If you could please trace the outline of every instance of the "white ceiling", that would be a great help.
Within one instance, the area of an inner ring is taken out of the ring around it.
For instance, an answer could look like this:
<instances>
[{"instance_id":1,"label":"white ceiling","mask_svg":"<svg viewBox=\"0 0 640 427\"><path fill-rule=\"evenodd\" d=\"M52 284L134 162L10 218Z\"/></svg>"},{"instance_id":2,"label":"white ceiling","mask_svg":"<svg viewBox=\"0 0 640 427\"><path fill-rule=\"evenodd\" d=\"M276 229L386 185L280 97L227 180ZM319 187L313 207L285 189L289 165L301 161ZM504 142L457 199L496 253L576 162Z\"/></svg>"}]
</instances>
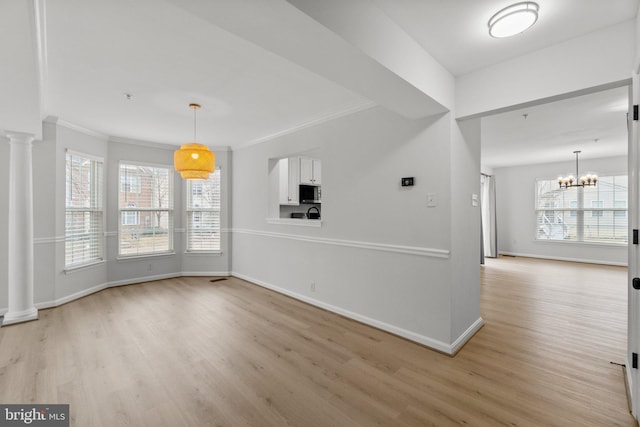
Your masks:
<instances>
[{"instance_id":1,"label":"white ceiling","mask_svg":"<svg viewBox=\"0 0 640 427\"><path fill-rule=\"evenodd\" d=\"M581 150L580 158L594 158L626 155L628 142L627 132L628 86L613 89L486 117L482 119L482 165L489 168L574 160L573 150Z\"/></svg>"},{"instance_id":2,"label":"white ceiling","mask_svg":"<svg viewBox=\"0 0 640 427\"><path fill-rule=\"evenodd\" d=\"M508 0L371 0L377 5L431 54L437 60L451 72L457 76L577 37L634 18L638 9L638 0L534 0L540 5L539 18L536 24L525 32L511 38L495 39L488 36L488 21L495 12L517 1Z\"/></svg>"},{"instance_id":3,"label":"white ceiling","mask_svg":"<svg viewBox=\"0 0 640 427\"><path fill-rule=\"evenodd\" d=\"M203 107L198 113L198 142L210 145L236 145L250 142L328 116L370 104L368 100L299 66L198 18L163 0L67 0L47 2L48 92L46 107L47 113L78 125L109 135L159 142L178 144L191 140L193 132L193 112L187 107L190 102L200 103ZM124 93L133 94L132 101L125 100Z\"/></svg>"},{"instance_id":4,"label":"white ceiling","mask_svg":"<svg viewBox=\"0 0 640 427\"><path fill-rule=\"evenodd\" d=\"M45 100L45 114L112 136L176 144L187 142L192 138L192 111L187 107L192 101L204 105L198 113L198 142L213 146L239 147L316 122L370 106L373 102L330 74L341 66L337 61L320 67L311 54L306 61L295 62L280 51L276 54L252 34L258 34L256 27L273 28L271 47L286 33L278 30L285 28L299 36L287 42L287 48L310 46L319 54L319 41L339 39L284 0L244 0L240 2L217 0L66 0L46 2L46 47L47 64ZM451 72L459 75L635 17L639 0L540 0L540 19L532 29L511 39L493 39L487 35L486 22L492 14L513 1L493 0L371 0ZM617 125L617 116L605 115L612 122L594 127L595 119L573 124L574 128L561 130L559 126L573 121L561 117L568 109L542 106L529 109L528 127L517 130L509 113L484 120L487 140L483 144L483 156L492 156L496 165L509 161L506 153L514 150L517 135L526 147L537 147L553 141L556 146L566 143L575 144L578 130L588 140L592 137L607 141L614 134L603 129ZM591 117L597 104L587 102L577 114ZM323 50L336 53L335 44ZM132 101L124 98L125 92L133 95ZM339 53L350 52L351 45ZM514 138L505 142L504 134ZM572 148L559 150L571 154ZM303 35L300 28L310 28Z\"/></svg>"}]
</instances>

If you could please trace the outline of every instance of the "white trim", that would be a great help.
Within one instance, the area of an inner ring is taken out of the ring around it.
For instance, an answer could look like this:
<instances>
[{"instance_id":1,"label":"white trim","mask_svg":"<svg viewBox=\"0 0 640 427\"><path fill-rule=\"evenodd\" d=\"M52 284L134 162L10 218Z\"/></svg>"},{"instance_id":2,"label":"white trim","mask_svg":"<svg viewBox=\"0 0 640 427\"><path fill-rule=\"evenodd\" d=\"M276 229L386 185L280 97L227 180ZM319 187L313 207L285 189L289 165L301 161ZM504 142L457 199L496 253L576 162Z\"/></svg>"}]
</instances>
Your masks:
<instances>
[{"instance_id":1,"label":"white trim","mask_svg":"<svg viewBox=\"0 0 640 427\"><path fill-rule=\"evenodd\" d=\"M172 273L150 276L141 277L129 279L125 279L117 281L107 282L106 284L106 288L142 283L147 282L167 279L181 277L183 273L177 272L179 273Z\"/></svg>"},{"instance_id":2,"label":"white trim","mask_svg":"<svg viewBox=\"0 0 640 427\"><path fill-rule=\"evenodd\" d=\"M438 258L444 259L448 259L450 255L450 250L421 247L406 246L376 243L371 242L353 241L297 235L288 234L245 229L233 229L233 233L253 235L276 238L287 239L312 243L356 248L382 251L387 252Z\"/></svg>"},{"instance_id":3,"label":"white trim","mask_svg":"<svg viewBox=\"0 0 640 427\"><path fill-rule=\"evenodd\" d=\"M67 266L63 271L66 275L70 274L87 269L97 267L106 264L106 260L102 259L78 265Z\"/></svg>"},{"instance_id":4,"label":"white trim","mask_svg":"<svg viewBox=\"0 0 640 427\"><path fill-rule=\"evenodd\" d=\"M634 408L635 403L635 399L633 398L632 375L631 371L632 367L628 359L628 351L625 360L625 365L624 367L626 379L625 377L626 382L625 387L628 394L628 401L630 405L629 410L633 416L636 412Z\"/></svg>"},{"instance_id":5,"label":"white trim","mask_svg":"<svg viewBox=\"0 0 640 427\"><path fill-rule=\"evenodd\" d=\"M26 310L21 311L17 312L11 312L7 311L4 315L2 322L3 327L8 325L20 323L38 319L38 310L34 305L32 307Z\"/></svg>"},{"instance_id":6,"label":"white trim","mask_svg":"<svg viewBox=\"0 0 640 427\"><path fill-rule=\"evenodd\" d=\"M454 355L483 325L483 319L479 318L459 337L451 344L440 341L351 311L332 305L250 277L236 272L223 271L219 272L200 272L183 272L141 277L108 282L53 300L34 304L37 309L53 308L103 290L114 287L180 277L236 277L241 279L315 306L391 333L434 349L449 355ZM8 309L3 307L0 311L0 315L4 315Z\"/></svg>"},{"instance_id":7,"label":"white trim","mask_svg":"<svg viewBox=\"0 0 640 427\"><path fill-rule=\"evenodd\" d=\"M44 309L56 307L100 291L109 287L107 283L104 283L69 295L53 300L34 304L39 309Z\"/></svg>"},{"instance_id":8,"label":"white trim","mask_svg":"<svg viewBox=\"0 0 640 427\"><path fill-rule=\"evenodd\" d=\"M627 263L625 262L605 261L601 260L585 259L572 258L564 257L560 257L545 255L530 254L509 252L503 251L499 251L499 255L504 255L518 257L522 257L554 260L572 262L576 262L594 264L605 265L622 266L627 267Z\"/></svg>"},{"instance_id":9,"label":"white trim","mask_svg":"<svg viewBox=\"0 0 640 427\"><path fill-rule=\"evenodd\" d=\"M280 225L288 225L299 226L320 228L322 225L322 220L299 219L295 218L266 218L266 222L269 224Z\"/></svg>"},{"instance_id":10,"label":"white trim","mask_svg":"<svg viewBox=\"0 0 640 427\"><path fill-rule=\"evenodd\" d=\"M51 237L44 237L34 238L33 241L34 245L54 244L55 243L64 243L65 241L65 236L55 236Z\"/></svg>"},{"instance_id":11,"label":"white trim","mask_svg":"<svg viewBox=\"0 0 640 427\"><path fill-rule=\"evenodd\" d=\"M468 329L457 338L451 345L451 352L453 352L449 354L455 355L475 334L484 324L482 317L479 317L475 322L470 325Z\"/></svg>"},{"instance_id":12,"label":"white trim","mask_svg":"<svg viewBox=\"0 0 640 427\"><path fill-rule=\"evenodd\" d=\"M534 241L535 243L550 244L575 245L579 246L592 247L620 248L626 250L628 243L613 243L599 242L579 241L563 240L541 239L535 238Z\"/></svg>"},{"instance_id":13,"label":"white trim","mask_svg":"<svg viewBox=\"0 0 640 427\"><path fill-rule=\"evenodd\" d=\"M121 169L120 169L122 165L136 167L134 168L143 167L159 168L168 169L169 175L176 172L174 168L174 164L170 164L152 163L141 161L122 159L118 161L118 188L120 188L120 180L119 180ZM173 185L173 183L170 184Z\"/></svg>"},{"instance_id":14,"label":"white trim","mask_svg":"<svg viewBox=\"0 0 640 427\"><path fill-rule=\"evenodd\" d=\"M42 121L67 128L89 136L95 137L104 140L108 140L108 136L99 132L77 125L59 118L55 116L48 116Z\"/></svg>"},{"instance_id":15,"label":"white trim","mask_svg":"<svg viewBox=\"0 0 640 427\"><path fill-rule=\"evenodd\" d=\"M375 102L369 101L353 106L349 107L343 110L320 115L310 120L275 133L263 136L238 145L233 150L243 149L254 145L260 143L303 130L326 122L374 107L377 105Z\"/></svg>"},{"instance_id":16,"label":"white trim","mask_svg":"<svg viewBox=\"0 0 640 427\"><path fill-rule=\"evenodd\" d=\"M186 255L210 256L222 256L223 252L220 250L187 250L183 252Z\"/></svg>"},{"instance_id":17,"label":"white trim","mask_svg":"<svg viewBox=\"0 0 640 427\"><path fill-rule=\"evenodd\" d=\"M129 139L124 137L114 136L108 136L109 142L141 146L174 151L179 149L183 142L171 143L165 143L142 140ZM231 151L230 146L210 146L205 144L211 151Z\"/></svg>"},{"instance_id":18,"label":"white trim","mask_svg":"<svg viewBox=\"0 0 640 427\"><path fill-rule=\"evenodd\" d=\"M115 261L121 262L132 261L149 258L156 257L169 256L176 255L176 251L171 251L167 252L148 253L124 256L118 256Z\"/></svg>"},{"instance_id":19,"label":"white trim","mask_svg":"<svg viewBox=\"0 0 640 427\"><path fill-rule=\"evenodd\" d=\"M103 164L103 166L105 162L104 157L97 156L90 154L85 153L78 151L76 151L72 149L67 148L66 147L65 152L67 155L71 155L73 157L79 157L98 162Z\"/></svg>"},{"instance_id":20,"label":"white trim","mask_svg":"<svg viewBox=\"0 0 640 427\"><path fill-rule=\"evenodd\" d=\"M227 271L217 272L209 272L195 271L193 272L183 272L181 273L181 277L210 277L208 276L215 277L229 277L231 276L231 272Z\"/></svg>"},{"instance_id":21,"label":"white trim","mask_svg":"<svg viewBox=\"0 0 640 427\"><path fill-rule=\"evenodd\" d=\"M356 313L291 291L250 277L236 272L232 272L232 276L252 283L309 304L346 317L377 328L418 343L439 351L449 355L454 355L454 346L446 343L390 324ZM460 347L471 335L466 336L468 331L456 341ZM477 320L472 327L477 327Z\"/></svg>"},{"instance_id":22,"label":"white trim","mask_svg":"<svg viewBox=\"0 0 640 427\"><path fill-rule=\"evenodd\" d=\"M153 281L181 277L230 277L231 273L227 271L221 272L186 272L172 273L160 275L141 277L116 281L108 282L86 289L77 292L54 300L36 303L33 305L38 309L42 309L53 308L84 297L103 290L114 287L141 283ZM8 311L8 307L0 308L0 316L5 315Z\"/></svg>"},{"instance_id":23,"label":"white trim","mask_svg":"<svg viewBox=\"0 0 640 427\"><path fill-rule=\"evenodd\" d=\"M162 143L150 141L138 140L115 136L109 136L108 138L109 142L119 143L140 146L153 148L174 151L178 149L180 144L176 144Z\"/></svg>"}]
</instances>

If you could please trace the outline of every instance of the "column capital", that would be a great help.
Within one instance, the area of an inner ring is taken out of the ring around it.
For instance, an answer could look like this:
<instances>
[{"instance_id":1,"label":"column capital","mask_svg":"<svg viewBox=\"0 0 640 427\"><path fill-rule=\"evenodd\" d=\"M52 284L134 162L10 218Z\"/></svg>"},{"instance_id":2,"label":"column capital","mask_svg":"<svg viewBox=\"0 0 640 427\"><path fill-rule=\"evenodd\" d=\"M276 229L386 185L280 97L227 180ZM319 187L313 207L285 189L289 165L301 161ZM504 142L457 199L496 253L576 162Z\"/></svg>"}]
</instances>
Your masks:
<instances>
[{"instance_id":1,"label":"column capital","mask_svg":"<svg viewBox=\"0 0 640 427\"><path fill-rule=\"evenodd\" d=\"M4 134L6 138L8 138L10 144L18 143L19 144L24 144L28 145L32 143L35 139L35 135L31 133L12 131L5 131Z\"/></svg>"}]
</instances>

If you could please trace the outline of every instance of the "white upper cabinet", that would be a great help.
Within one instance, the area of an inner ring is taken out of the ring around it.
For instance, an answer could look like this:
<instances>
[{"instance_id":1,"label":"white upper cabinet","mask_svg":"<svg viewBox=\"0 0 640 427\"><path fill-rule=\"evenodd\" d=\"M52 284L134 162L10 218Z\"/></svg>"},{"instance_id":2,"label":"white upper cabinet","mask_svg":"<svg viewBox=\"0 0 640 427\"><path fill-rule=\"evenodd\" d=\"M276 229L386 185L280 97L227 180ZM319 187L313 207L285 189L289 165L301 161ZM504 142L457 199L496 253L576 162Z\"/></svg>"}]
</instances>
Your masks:
<instances>
[{"instance_id":1,"label":"white upper cabinet","mask_svg":"<svg viewBox=\"0 0 640 427\"><path fill-rule=\"evenodd\" d=\"M278 164L279 170L279 201L280 205L299 205L300 166L299 158L296 157L292 158L287 158L279 160Z\"/></svg>"},{"instance_id":2,"label":"white upper cabinet","mask_svg":"<svg viewBox=\"0 0 640 427\"><path fill-rule=\"evenodd\" d=\"M309 185L321 185L321 164L320 160L302 157L300 159L300 184Z\"/></svg>"}]
</instances>

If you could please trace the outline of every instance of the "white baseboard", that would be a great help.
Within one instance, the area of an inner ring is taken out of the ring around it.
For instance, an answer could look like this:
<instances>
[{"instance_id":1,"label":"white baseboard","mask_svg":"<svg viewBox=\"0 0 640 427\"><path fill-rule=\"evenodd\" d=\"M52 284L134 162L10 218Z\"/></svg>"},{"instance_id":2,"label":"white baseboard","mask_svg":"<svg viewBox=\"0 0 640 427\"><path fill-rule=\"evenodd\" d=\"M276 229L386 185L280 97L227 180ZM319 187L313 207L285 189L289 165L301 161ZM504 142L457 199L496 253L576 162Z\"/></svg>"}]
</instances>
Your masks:
<instances>
[{"instance_id":1,"label":"white baseboard","mask_svg":"<svg viewBox=\"0 0 640 427\"><path fill-rule=\"evenodd\" d=\"M109 282L105 284L107 288L127 285L147 282L172 278L181 277L182 273L173 273L158 275L141 277Z\"/></svg>"},{"instance_id":2,"label":"white baseboard","mask_svg":"<svg viewBox=\"0 0 640 427\"><path fill-rule=\"evenodd\" d=\"M471 339L474 335L484 324L483 318L479 317L472 325L451 344L452 354L456 354L464 345L467 341Z\"/></svg>"},{"instance_id":3,"label":"white baseboard","mask_svg":"<svg viewBox=\"0 0 640 427\"><path fill-rule=\"evenodd\" d=\"M211 276L215 277L226 276L233 276L323 309L332 312L391 333L426 346L449 355L454 355L483 325L483 319L479 318L459 337L451 344L446 343L396 326L344 309L268 283L236 272L182 272L159 275L148 276L109 282L86 289L51 301L36 303L35 307L39 309L53 308L92 294L108 288L146 282L186 276L202 277ZM4 315L9 308L1 308L0 315Z\"/></svg>"},{"instance_id":4,"label":"white baseboard","mask_svg":"<svg viewBox=\"0 0 640 427\"><path fill-rule=\"evenodd\" d=\"M183 272L182 271L181 276L186 277L186 276L199 277L203 277L203 276L207 277L211 276L212 277L226 277L231 276L231 272L225 271L227 272Z\"/></svg>"},{"instance_id":5,"label":"white baseboard","mask_svg":"<svg viewBox=\"0 0 640 427\"><path fill-rule=\"evenodd\" d=\"M635 407L635 400L633 395L634 387L631 372L632 367L629 362L628 357L625 357L625 376L626 374L625 383L626 389L629 405L629 410L634 418L636 419L635 415L636 411L634 405Z\"/></svg>"},{"instance_id":6,"label":"white baseboard","mask_svg":"<svg viewBox=\"0 0 640 427\"><path fill-rule=\"evenodd\" d=\"M509 252L503 251L498 252L500 255L524 257L542 259L556 260L560 261L575 262L595 264L606 265L622 266L627 267L629 263L625 262L604 261L600 260L584 259L561 257L543 255L520 253Z\"/></svg>"},{"instance_id":7,"label":"white baseboard","mask_svg":"<svg viewBox=\"0 0 640 427\"><path fill-rule=\"evenodd\" d=\"M454 355L462 346L483 324L483 320L480 318L452 344L449 344L384 322L341 308L277 286L256 279L237 272L232 272L231 275L244 280L323 309L330 311L365 324L369 325L415 342L449 355Z\"/></svg>"},{"instance_id":8,"label":"white baseboard","mask_svg":"<svg viewBox=\"0 0 640 427\"><path fill-rule=\"evenodd\" d=\"M104 284L98 285L57 299L55 300L44 302L39 303L35 303L36 308L41 309L56 307L81 298L108 288L110 286L106 283Z\"/></svg>"},{"instance_id":9,"label":"white baseboard","mask_svg":"<svg viewBox=\"0 0 640 427\"><path fill-rule=\"evenodd\" d=\"M48 301L35 303L34 306L38 309L44 309L56 307L106 289L114 287L141 283L172 278L192 276L193 277L205 277L210 276L214 277L225 276L231 276L230 272L181 272L174 273L134 278L108 282L86 289L77 292L57 299ZM0 316L4 316L8 311L8 307L0 308Z\"/></svg>"}]
</instances>

